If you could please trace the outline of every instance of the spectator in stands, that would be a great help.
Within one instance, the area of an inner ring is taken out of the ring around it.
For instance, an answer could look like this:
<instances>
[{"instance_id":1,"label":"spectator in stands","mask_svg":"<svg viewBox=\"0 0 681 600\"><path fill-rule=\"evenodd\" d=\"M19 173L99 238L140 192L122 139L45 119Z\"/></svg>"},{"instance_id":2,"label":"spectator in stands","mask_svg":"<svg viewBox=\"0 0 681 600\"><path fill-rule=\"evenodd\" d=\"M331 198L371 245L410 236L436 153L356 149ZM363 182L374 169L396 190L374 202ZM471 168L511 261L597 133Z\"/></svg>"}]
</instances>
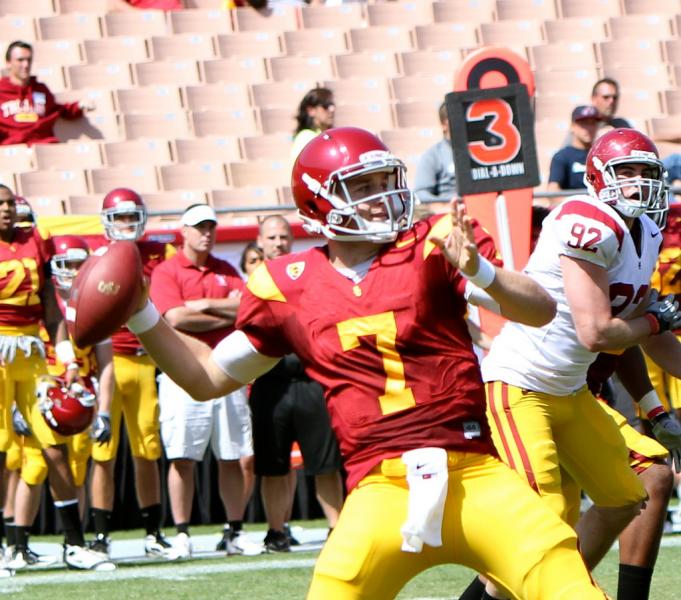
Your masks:
<instances>
[{"instance_id":1,"label":"spectator in stands","mask_svg":"<svg viewBox=\"0 0 681 600\"><path fill-rule=\"evenodd\" d=\"M340 452L330 422L321 386L306 376L300 361L295 354L288 354L270 371L253 382L250 399L253 423L256 474L261 475L261 491L268 527L265 543L267 550L275 552L286 552L290 550L291 538L286 522L290 515L295 488L290 477L290 455L293 441L298 441L303 457L305 474L314 476L317 498L323 510L330 528L335 526L343 501ZM268 260L290 253L293 240L289 223L280 215L272 215L261 221L258 242Z\"/></svg>"},{"instance_id":2,"label":"spectator in stands","mask_svg":"<svg viewBox=\"0 0 681 600\"><path fill-rule=\"evenodd\" d=\"M619 86L617 82L610 78L602 78L595 83L592 90L591 103L598 111L603 119L603 123L611 126L615 128L631 128L632 126L626 119L615 116L617 111L619 96Z\"/></svg>"},{"instance_id":3,"label":"spectator in stands","mask_svg":"<svg viewBox=\"0 0 681 600\"><path fill-rule=\"evenodd\" d=\"M294 134L293 143L290 154L290 161L292 165L305 145L320 133L334 126L335 104L332 91L326 88L314 88L306 93L299 105L296 117L297 125Z\"/></svg>"},{"instance_id":4,"label":"spectator in stands","mask_svg":"<svg viewBox=\"0 0 681 600\"><path fill-rule=\"evenodd\" d=\"M596 136L598 128L602 121L601 115L595 107L590 105L576 106L572 113L571 134L571 143L560 150L553 156L550 165L550 171L547 189L550 191L586 189L583 179L587 154Z\"/></svg>"},{"instance_id":5,"label":"spectator in stands","mask_svg":"<svg viewBox=\"0 0 681 600\"><path fill-rule=\"evenodd\" d=\"M174 10L181 10L184 8L182 0L109 0L108 5L109 11L149 10L163 10L167 11Z\"/></svg>"},{"instance_id":6,"label":"spectator in stands","mask_svg":"<svg viewBox=\"0 0 681 600\"><path fill-rule=\"evenodd\" d=\"M168 488L173 518L178 532L174 545L178 558L188 558L192 551L189 529L194 495L194 464L202 459L209 444L218 462L220 495L229 521L229 533L224 547L228 554L260 554L263 547L250 541L241 529L247 501L240 459L253 455L251 421L245 388L207 402L197 402L162 372L159 387L161 434L167 457L171 462L168 471ZM152 273L150 295L158 308L172 326L213 346L232 331L244 284L235 267L211 254L216 238L217 218L213 209L205 204L195 204L186 209L181 219L183 244L176 255L158 266Z\"/></svg>"},{"instance_id":7,"label":"spectator in stands","mask_svg":"<svg viewBox=\"0 0 681 600\"><path fill-rule=\"evenodd\" d=\"M247 278L264 259L264 254L262 249L261 249L256 241L252 241L245 246L240 259L240 269Z\"/></svg>"},{"instance_id":8,"label":"spectator in stands","mask_svg":"<svg viewBox=\"0 0 681 600\"><path fill-rule=\"evenodd\" d=\"M5 56L8 75L0 79L0 145L18 144L55 143L59 142L53 130L57 118L75 119L82 116L84 110L91 110L95 107L90 101L85 101L63 104L57 103L53 95L46 85L37 81L31 74L33 51L31 45L22 41L14 41L8 46Z\"/></svg>"},{"instance_id":9,"label":"spectator in stands","mask_svg":"<svg viewBox=\"0 0 681 600\"><path fill-rule=\"evenodd\" d=\"M439 109L439 118L444 138L428 149L421 157L417 166L414 184L414 190L420 202L448 202L457 194L454 161L446 105L443 101Z\"/></svg>"}]
</instances>

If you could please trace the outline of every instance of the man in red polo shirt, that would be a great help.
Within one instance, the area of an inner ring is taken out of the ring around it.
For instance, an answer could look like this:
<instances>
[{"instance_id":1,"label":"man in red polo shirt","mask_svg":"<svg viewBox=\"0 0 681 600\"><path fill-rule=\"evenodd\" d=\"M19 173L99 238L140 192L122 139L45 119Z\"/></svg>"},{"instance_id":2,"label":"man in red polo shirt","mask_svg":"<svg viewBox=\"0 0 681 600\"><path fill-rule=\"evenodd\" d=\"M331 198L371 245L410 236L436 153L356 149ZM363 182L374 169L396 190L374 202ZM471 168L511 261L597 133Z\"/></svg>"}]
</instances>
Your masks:
<instances>
[{"instance_id":1,"label":"man in red polo shirt","mask_svg":"<svg viewBox=\"0 0 681 600\"><path fill-rule=\"evenodd\" d=\"M220 493L230 526L230 536L226 548L228 554L259 554L263 549L261 545L251 542L242 531L242 523L247 501L240 458L253 455L250 413L245 388L207 402L197 402L163 373L159 387L161 435L167 456L171 462L168 473L168 487L172 513L178 532L174 545L179 557L190 557L191 543L188 530L194 493L193 465L202 459L209 443L214 455L219 462L219 481ZM230 264L213 256L211 252L215 244L217 219L214 210L204 203L188 207L181 218L183 245L177 255L158 266L152 274L150 292L155 304L174 328L199 339L213 347L226 335L231 333L240 301L243 282L236 269Z\"/></svg>"}]
</instances>

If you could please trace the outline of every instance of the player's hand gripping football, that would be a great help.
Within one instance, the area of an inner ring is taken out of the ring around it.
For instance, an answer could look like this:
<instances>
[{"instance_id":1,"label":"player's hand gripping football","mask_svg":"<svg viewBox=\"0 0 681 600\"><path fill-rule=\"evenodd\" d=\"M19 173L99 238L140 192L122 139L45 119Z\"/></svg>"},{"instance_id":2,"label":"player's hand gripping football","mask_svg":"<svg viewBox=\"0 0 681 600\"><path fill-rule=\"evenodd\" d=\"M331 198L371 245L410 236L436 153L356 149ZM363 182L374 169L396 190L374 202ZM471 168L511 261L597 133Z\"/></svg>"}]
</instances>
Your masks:
<instances>
[{"instance_id":1,"label":"player's hand gripping football","mask_svg":"<svg viewBox=\"0 0 681 600\"><path fill-rule=\"evenodd\" d=\"M669 450L671 462L674 469L677 473L681 473L681 425L672 417L668 413L664 412L653 419L652 424L652 430L655 437L663 446Z\"/></svg>"},{"instance_id":2,"label":"player's hand gripping football","mask_svg":"<svg viewBox=\"0 0 681 600\"><path fill-rule=\"evenodd\" d=\"M672 293L660 299L658 290L653 289L650 294L648 305L646 309L646 313L652 315L657 321L659 325L659 333L672 330L671 331L681 328L681 311L679 311L679 304Z\"/></svg>"},{"instance_id":3,"label":"player's hand gripping football","mask_svg":"<svg viewBox=\"0 0 681 600\"><path fill-rule=\"evenodd\" d=\"M450 203L451 211L452 229L445 239L433 236L428 239L439 248L450 263L468 277L474 275L479 269L478 249L475 240L470 218L467 214L464 204L455 199Z\"/></svg>"}]
</instances>

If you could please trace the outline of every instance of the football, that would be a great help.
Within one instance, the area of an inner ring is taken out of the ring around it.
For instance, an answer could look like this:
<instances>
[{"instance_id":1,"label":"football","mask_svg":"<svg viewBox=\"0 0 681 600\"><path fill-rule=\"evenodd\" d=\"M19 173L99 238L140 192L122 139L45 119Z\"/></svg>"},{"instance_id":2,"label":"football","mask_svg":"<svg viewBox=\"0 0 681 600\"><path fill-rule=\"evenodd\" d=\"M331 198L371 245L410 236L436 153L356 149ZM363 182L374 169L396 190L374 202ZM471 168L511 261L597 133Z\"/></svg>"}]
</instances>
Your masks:
<instances>
[{"instance_id":1,"label":"football","mask_svg":"<svg viewBox=\"0 0 681 600\"><path fill-rule=\"evenodd\" d=\"M126 323L140 302L143 286L143 266L137 245L131 241L117 241L96 250L82 265L73 283L66 309L66 319L68 330L76 345L82 348L105 340Z\"/></svg>"}]
</instances>

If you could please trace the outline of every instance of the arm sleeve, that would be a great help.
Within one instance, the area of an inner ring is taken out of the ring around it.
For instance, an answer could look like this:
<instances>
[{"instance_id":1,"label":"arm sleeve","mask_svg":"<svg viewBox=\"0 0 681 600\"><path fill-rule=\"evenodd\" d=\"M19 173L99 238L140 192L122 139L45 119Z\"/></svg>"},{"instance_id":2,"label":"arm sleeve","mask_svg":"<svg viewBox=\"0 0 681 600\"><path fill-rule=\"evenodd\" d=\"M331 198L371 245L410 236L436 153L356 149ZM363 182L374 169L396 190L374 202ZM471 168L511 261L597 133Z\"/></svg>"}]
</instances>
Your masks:
<instances>
[{"instance_id":1,"label":"arm sleeve","mask_svg":"<svg viewBox=\"0 0 681 600\"><path fill-rule=\"evenodd\" d=\"M263 355L274 357L279 357L295 351L289 343L282 324L285 316L278 314L278 310L284 310L284 306L272 307L278 302L258 298L245 286L241 301L235 327L244 332L256 350Z\"/></svg>"},{"instance_id":2,"label":"arm sleeve","mask_svg":"<svg viewBox=\"0 0 681 600\"><path fill-rule=\"evenodd\" d=\"M280 358L266 356L258 352L245 334L237 329L218 343L211 355L212 359L218 366L222 370L233 379L243 384L247 384L270 370L279 362Z\"/></svg>"}]
</instances>

